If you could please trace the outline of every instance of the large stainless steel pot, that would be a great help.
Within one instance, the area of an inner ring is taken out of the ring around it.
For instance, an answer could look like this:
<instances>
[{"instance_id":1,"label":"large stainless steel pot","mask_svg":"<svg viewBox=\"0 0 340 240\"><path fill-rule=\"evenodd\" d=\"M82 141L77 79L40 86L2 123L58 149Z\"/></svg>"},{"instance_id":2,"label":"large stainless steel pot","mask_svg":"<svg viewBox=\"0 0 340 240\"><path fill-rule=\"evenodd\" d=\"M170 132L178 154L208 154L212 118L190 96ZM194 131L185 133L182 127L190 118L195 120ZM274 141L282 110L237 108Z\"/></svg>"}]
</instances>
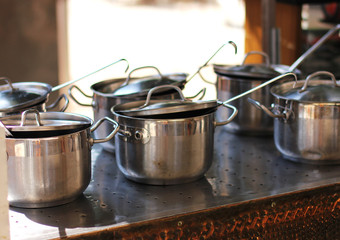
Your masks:
<instances>
[{"instance_id":1,"label":"large stainless steel pot","mask_svg":"<svg viewBox=\"0 0 340 240\"><path fill-rule=\"evenodd\" d=\"M120 124L121 130L115 137L116 159L118 165L120 169L127 178L142 183L162 185L182 183L195 180L203 176L210 166L213 157L214 133L215 127L228 124L234 119L237 114L237 109L227 103L242 97L288 75L294 75L292 72L284 75L274 78L229 100L222 102L214 100L198 101L190 101L186 100L178 87L175 89L181 94L181 99L173 100L151 100L152 93L160 87L154 88L150 90L145 101L137 101L120 104L113 106L111 110L116 121ZM216 110L220 105L233 110L232 114L222 122L215 120L215 114ZM174 87L164 85L163 88L170 87Z\"/></svg>"},{"instance_id":2,"label":"large stainless steel pot","mask_svg":"<svg viewBox=\"0 0 340 240\"><path fill-rule=\"evenodd\" d=\"M270 109L258 102L250 100L254 105L263 110L269 115L275 119L274 124L274 140L277 148L285 158L296 161L317 164L331 164L340 163L340 88L336 81L334 75L328 72L321 71L312 74L307 77L305 81L289 82L277 85L271 88L271 92L275 98L274 106ZM332 81L326 80L310 80L318 75L326 75L331 77Z\"/></svg>"},{"instance_id":3,"label":"large stainless steel pot","mask_svg":"<svg viewBox=\"0 0 340 240\"><path fill-rule=\"evenodd\" d=\"M122 110L127 110L123 104L120 104L112 107L112 111L114 118L120 125L120 130L115 138L115 145L116 161L121 172L129 179L142 183L160 185L166 185L183 183L192 181L202 177L210 167L213 159L214 132L216 126L227 124L236 116L237 110L232 106L228 105L224 105L225 107L232 108L234 112L225 122L215 122L215 111L200 114L196 113L188 117L184 117L180 114L176 114L177 117L156 119L151 118L136 117L128 116L118 113ZM129 108L138 107L146 101L128 102Z\"/></svg>"},{"instance_id":4,"label":"large stainless steel pot","mask_svg":"<svg viewBox=\"0 0 340 240\"><path fill-rule=\"evenodd\" d=\"M159 80L159 76L146 77L140 78L130 78L131 71L128 78L121 78L112 79L101 81L92 85L90 89L94 92L92 96L86 94L78 87L74 85L69 88L69 95L78 105L92 107L95 121L103 117L107 116L113 118L113 115L111 111L111 107L117 104L133 101L145 100L147 93L145 93L145 90L141 92L137 84L135 84L136 88L131 88L129 92L125 91L125 94L114 94L126 81L128 79L133 83L153 80L155 79ZM163 74L163 76L169 79L179 79L176 85L182 88L184 87L184 81L188 75L184 73L176 73L174 74ZM173 99L178 98L178 93L172 90L168 90L154 95L152 99ZM99 137L107 135L107 133L112 131L112 125L108 124L103 124L103 126L95 132L95 137ZM88 98L93 99L90 104L81 102L72 92L74 88L77 90L84 96ZM106 150L112 152L114 151L114 141L108 141L100 145ZM158 81L158 84L162 84L162 81ZM147 88L151 88L148 85Z\"/></svg>"},{"instance_id":5,"label":"large stainless steel pot","mask_svg":"<svg viewBox=\"0 0 340 240\"><path fill-rule=\"evenodd\" d=\"M40 124L30 124L35 118L31 119L23 126L18 126L17 130L13 125L10 129L15 138L6 138L6 150L8 158L8 199L11 206L30 208L50 207L70 202L79 196L85 190L89 183L91 178L91 148L93 144L108 141L112 138L118 129L118 124L110 118L104 118L92 125L92 120L84 116L68 113L55 112L50 119L50 113L39 113L42 117L41 121L43 129L41 131L51 135L48 137L40 137L34 133ZM104 121L108 121L115 126L115 129L110 135L103 139L93 139L91 135ZM22 127L26 127L26 133L32 137L15 137L16 131L20 132L24 131ZM9 125L11 120L8 116L4 122ZM72 119L77 123L72 128ZM85 125L79 127L80 121ZM68 129L74 129L70 133ZM68 123L64 122L66 118Z\"/></svg>"}]
</instances>

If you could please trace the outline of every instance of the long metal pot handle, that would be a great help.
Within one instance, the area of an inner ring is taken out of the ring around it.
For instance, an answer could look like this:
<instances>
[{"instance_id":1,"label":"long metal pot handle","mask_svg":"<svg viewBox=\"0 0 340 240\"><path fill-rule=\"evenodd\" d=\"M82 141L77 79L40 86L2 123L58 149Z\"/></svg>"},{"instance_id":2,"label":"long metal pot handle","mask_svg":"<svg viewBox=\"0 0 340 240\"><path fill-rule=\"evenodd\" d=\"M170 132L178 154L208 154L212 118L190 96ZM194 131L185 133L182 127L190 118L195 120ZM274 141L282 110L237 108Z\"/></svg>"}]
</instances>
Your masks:
<instances>
[{"instance_id":1,"label":"long metal pot handle","mask_svg":"<svg viewBox=\"0 0 340 240\"><path fill-rule=\"evenodd\" d=\"M271 79L249 90L233 97L223 102L224 103L228 103L245 96L261 88L283 78L287 76L293 76L295 80L295 82L297 82L297 78L296 74L292 73L286 73Z\"/></svg>"},{"instance_id":2,"label":"long metal pot handle","mask_svg":"<svg viewBox=\"0 0 340 240\"><path fill-rule=\"evenodd\" d=\"M107 121L113 125L114 127L113 131L107 136L104 138L100 139L96 139L90 138L89 143L92 145L97 143L101 143L106 142L112 139L118 131L119 129L119 124L115 121L112 119L108 117L104 117L100 119L94 124L92 126L90 129L90 131L91 133L95 131L104 121Z\"/></svg>"},{"instance_id":3,"label":"long metal pot handle","mask_svg":"<svg viewBox=\"0 0 340 240\"><path fill-rule=\"evenodd\" d=\"M317 49L332 35L337 31L340 29L340 24L338 24L333 28L331 29L321 38L309 49L302 55L290 66L288 71L291 72L293 72L303 61Z\"/></svg>"},{"instance_id":4,"label":"long metal pot handle","mask_svg":"<svg viewBox=\"0 0 340 240\"><path fill-rule=\"evenodd\" d=\"M228 42L223 44L223 45L219 47L217 51L215 51L213 55L201 66L198 69L195 73L191 75L192 76L188 78L186 82L188 83L192 78L193 80L193 77L200 73L200 70L208 65L208 64L211 60L225 45L230 44L234 47L235 53L236 55L237 53L237 45L232 41L228 41Z\"/></svg>"},{"instance_id":5,"label":"long metal pot handle","mask_svg":"<svg viewBox=\"0 0 340 240\"><path fill-rule=\"evenodd\" d=\"M220 122L215 122L215 127L218 126L220 126L228 124L230 122L237 116L238 112L237 108L233 106L226 103L222 103L221 101L221 105L225 107L233 110L233 112L226 121Z\"/></svg>"},{"instance_id":6,"label":"long metal pot handle","mask_svg":"<svg viewBox=\"0 0 340 240\"><path fill-rule=\"evenodd\" d=\"M287 118L286 114L275 114L268 108L259 102L251 98L249 98L247 99L249 103L250 103L258 109L262 110L263 111L269 116L275 118L285 118L285 119Z\"/></svg>"},{"instance_id":7,"label":"long metal pot handle","mask_svg":"<svg viewBox=\"0 0 340 240\"><path fill-rule=\"evenodd\" d=\"M94 71L86 75L74 80L69 81L59 85L52 88L52 92L56 91L62 88L72 84L83 79L92 75L96 73L113 65L119 62L124 61L127 63L127 68L126 66L125 72L127 72L129 68L129 64L127 60L122 58L101 68Z\"/></svg>"},{"instance_id":8,"label":"long metal pot handle","mask_svg":"<svg viewBox=\"0 0 340 240\"><path fill-rule=\"evenodd\" d=\"M193 96L189 96L185 98L191 100L192 100L196 98L200 95L201 95L198 99L198 100L202 100L206 94L206 89L205 87L203 88L197 93Z\"/></svg>"},{"instance_id":9,"label":"long metal pot handle","mask_svg":"<svg viewBox=\"0 0 340 240\"><path fill-rule=\"evenodd\" d=\"M65 104L63 106L59 111L62 112L64 112L67 108L69 104L69 100L67 96L65 94L61 94L56 101L47 106L46 105L46 110L50 110L56 107L63 98L65 100Z\"/></svg>"},{"instance_id":10,"label":"long metal pot handle","mask_svg":"<svg viewBox=\"0 0 340 240\"><path fill-rule=\"evenodd\" d=\"M88 95L83 92L78 86L74 85L73 85L68 89L68 93L69 95L73 100L74 101L78 104L82 106L91 107L92 107L92 104L82 103L77 100L74 96L72 92L73 87L74 88L79 91L82 95L88 98L91 98L91 100L93 96Z\"/></svg>"}]
</instances>

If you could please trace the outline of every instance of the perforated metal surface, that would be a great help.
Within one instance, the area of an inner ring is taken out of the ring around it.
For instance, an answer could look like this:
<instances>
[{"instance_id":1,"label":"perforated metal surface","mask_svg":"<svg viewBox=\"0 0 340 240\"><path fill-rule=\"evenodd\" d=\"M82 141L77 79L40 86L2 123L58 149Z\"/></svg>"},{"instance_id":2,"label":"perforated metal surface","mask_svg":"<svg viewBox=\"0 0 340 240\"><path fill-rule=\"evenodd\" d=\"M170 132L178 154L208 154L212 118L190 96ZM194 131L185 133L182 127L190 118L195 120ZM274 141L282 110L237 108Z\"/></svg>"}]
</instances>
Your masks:
<instances>
[{"instance_id":1,"label":"perforated metal surface","mask_svg":"<svg viewBox=\"0 0 340 240\"><path fill-rule=\"evenodd\" d=\"M319 166L296 163L283 159L275 148L272 138L243 137L230 134L218 128L215 134L214 164L203 179L187 184L168 186L155 186L139 184L126 179L118 170L113 155L96 147L92 150L93 164L93 171L91 183L82 197L71 203L58 207L39 209L27 209L11 208L10 214L12 239L56 238L97 231L113 227L126 226L133 223L220 207L278 195L333 184L340 183L340 166Z\"/></svg>"}]
</instances>

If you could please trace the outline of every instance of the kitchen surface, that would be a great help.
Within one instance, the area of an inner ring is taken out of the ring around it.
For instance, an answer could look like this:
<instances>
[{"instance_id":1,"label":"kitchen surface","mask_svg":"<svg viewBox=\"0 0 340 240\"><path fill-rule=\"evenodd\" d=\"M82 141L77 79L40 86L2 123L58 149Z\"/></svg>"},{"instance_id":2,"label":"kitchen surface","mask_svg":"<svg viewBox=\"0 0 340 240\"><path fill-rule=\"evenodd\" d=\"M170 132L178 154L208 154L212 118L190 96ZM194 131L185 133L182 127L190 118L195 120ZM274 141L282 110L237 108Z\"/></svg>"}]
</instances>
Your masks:
<instances>
[{"instance_id":1,"label":"kitchen surface","mask_svg":"<svg viewBox=\"0 0 340 240\"><path fill-rule=\"evenodd\" d=\"M288 239L340 239L340 144L338 56L339 43L338 4L331 2L244 0L223 1L213 0L99 0L51 0L43 3L27 2L23 8L17 0L6 4L9 11L1 16L3 20L11 16L17 21L8 21L2 29L14 29L2 41L5 55L20 55L20 62L11 57L0 68L0 118L3 149L1 195L9 197L0 199L1 239ZM282 23L284 13L289 14L289 22ZM32 20L31 32L27 30L28 19Z\"/></svg>"}]
</instances>

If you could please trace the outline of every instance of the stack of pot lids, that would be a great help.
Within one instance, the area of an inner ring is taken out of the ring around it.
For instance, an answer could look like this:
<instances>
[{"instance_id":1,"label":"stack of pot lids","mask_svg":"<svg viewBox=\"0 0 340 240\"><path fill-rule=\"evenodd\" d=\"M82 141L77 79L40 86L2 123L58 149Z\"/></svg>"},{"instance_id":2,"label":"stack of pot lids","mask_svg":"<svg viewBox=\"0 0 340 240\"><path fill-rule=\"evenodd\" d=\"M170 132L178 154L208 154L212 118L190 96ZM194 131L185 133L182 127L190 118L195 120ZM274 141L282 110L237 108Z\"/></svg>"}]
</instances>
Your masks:
<instances>
[{"instance_id":1,"label":"stack of pot lids","mask_svg":"<svg viewBox=\"0 0 340 240\"><path fill-rule=\"evenodd\" d=\"M172 74L164 74L160 79L160 76L152 76L147 78L143 78L128 84L124 85L123 85L112 92L113 97L114 96L120 97L127 96L146 96L150 89L151 89L157 86L166 85L183 86L185 82L188 75L185 73L174 73ZM158 93L170 90L168 89L162 90L158 92Z\"/></svg>"},{"instance_id":2,"label":"stack of pot lids","mask_svg":"<svg viewBox=\"0 0 340 240\"><path fill-rule=\"evenodd\" d=\"M282 74L282 73L276 70L272 67L270 65L262 64L249 64L232 66L222 65L216 65L218 64L214 65L214 70L216 74L232 77L239 77L253 79L269 79L273 78Z\"/></svg>"},{"instance_id":3,"label":"stack of pot lids","mask_svg":"<svg viewBox=\"0 0 340 240\"><path fill-rule=\"evenodd\" d=\"M62 112L39 112L35 110L30 109L25 111L21 115L19 114L13 115L1 118L1 120L6 127L12 134L15 137L42 137L42 133L44 137L49 136L55 136L69 133L77 131L88 128L92 125L92 120L88 117L77 114L68 113Z\"/></svg>"},{"instance_id":4,"label":"stack of pot lids","mask_svg":"<svg viewBox=\"0 0 340 240\"><path fill-rule=\"evenodd\" d=\"M50 93L52 88L49 84L40 83L36 82L20 82L12 84L13 88L9 85L0 85L0 112L13 112L17 110L35 105L45 101Z\"/></svg>"},{"instance_id":5,"label":"stack of pot lids","mask_svg":"<svg viewBox=\"0 0 340 240\"><path fill-rule=\"evenodd\" d=\"M274 86L271 89L272 95L280 97L286 99L299 101L306 102L340 102L340 87L334 86L334 82L327 80L313 80L309 81L308 86L305 91L301 91L302 86L306 83L301 80L296 82L289 82Z\"/></svg>"}]
</instances>

